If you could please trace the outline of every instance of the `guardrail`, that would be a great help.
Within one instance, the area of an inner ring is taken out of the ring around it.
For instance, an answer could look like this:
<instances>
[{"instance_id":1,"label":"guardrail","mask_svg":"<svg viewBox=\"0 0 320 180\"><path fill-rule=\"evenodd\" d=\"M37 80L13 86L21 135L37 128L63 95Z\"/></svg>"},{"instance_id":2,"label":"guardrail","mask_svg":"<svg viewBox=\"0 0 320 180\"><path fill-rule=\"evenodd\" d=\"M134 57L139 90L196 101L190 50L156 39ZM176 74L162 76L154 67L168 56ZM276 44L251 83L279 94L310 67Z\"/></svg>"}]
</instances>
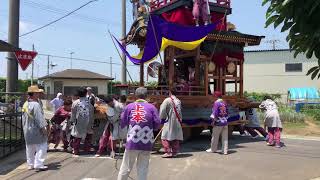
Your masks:
<instances>
[{"instance_id":1,"label":"guardrail","mask_svg":"<svg viewBox=\"0 0 320 180\"><path fill-rule=\"evenodd\" d=\"M23 148L24 146L24 141L22 123L22 113L15 113L11 114L8 114L0 115L0 159L5 157Z\"/></svg>"}]
</instances>

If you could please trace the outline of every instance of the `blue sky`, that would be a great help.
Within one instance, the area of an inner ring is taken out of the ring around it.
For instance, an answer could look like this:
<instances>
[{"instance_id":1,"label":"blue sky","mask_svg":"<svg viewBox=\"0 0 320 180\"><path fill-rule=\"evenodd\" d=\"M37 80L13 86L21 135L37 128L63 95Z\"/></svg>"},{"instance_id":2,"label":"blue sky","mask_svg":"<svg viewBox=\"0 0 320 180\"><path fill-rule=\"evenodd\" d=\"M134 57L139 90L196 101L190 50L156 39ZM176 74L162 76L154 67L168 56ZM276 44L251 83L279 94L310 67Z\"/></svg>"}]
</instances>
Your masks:
<instances>
[{"instance_id":1,"label":"blue sky","mask_svg":"<svg viewBox=\"0 0 320 180\"><path fill-rule=\"evenodd\" d=\"M108 29L118 37L121 36L121 0L100 0L85 7L76 13L42 30L20 38L20 48L27 50L31 50L33 43L38 53L70 57L70 52L74 52L73 57L108 62L111 56L114 63L122 63L107 33ZM287 48L288 46L285 40L286 34L272 28L264 28L266 7L261 7L261 0L232 0L233 15L228 16L228 20L236 25L238 31L243 33L267 36L260 46L250 48L257 49L271 49L272 45L266 42L268 40L278 39L277 48ZM87 0L21 0L20 13L20 34L27 32L58 18L89 1ZM73 60L73 68L81 69L85 69L110 76L110 65L105 63L91 63ZM0 11L0 39L7 40L8 24L8 4L9 0L1 0ZM35 64L34 77L40 77L46 75L47 71L47 57L43 56L37 56L35 60ZM59 65L50 70L50 73L70 68L70 60L66 59L50 58L53 63ZM0 77L6 77L6 53L0 53ZM129 29L132 22L131 4L127 1L127 30ZM135 66L129 66L129 70L134 80L138 80L139 67ZM113 65L113 77L120 81L121 66L117 65ZM19 70L19 78L24 79L31 76L31 65L25 72ZM138 52L137 48L131 47L130 50L133 54Z\"/></svg>"}]
</instances>

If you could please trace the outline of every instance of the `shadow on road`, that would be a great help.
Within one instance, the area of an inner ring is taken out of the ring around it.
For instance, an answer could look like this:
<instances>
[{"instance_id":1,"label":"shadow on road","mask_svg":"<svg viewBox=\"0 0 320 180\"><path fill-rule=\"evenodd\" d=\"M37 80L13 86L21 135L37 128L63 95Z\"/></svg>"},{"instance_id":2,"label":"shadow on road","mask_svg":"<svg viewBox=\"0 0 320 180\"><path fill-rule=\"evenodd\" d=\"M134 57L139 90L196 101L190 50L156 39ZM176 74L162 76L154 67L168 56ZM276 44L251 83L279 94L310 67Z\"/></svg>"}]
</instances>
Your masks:
<instances>
[{"instance_id":1,"label":"shadow on road","mask_svg":"<svg viewBox=\"0 0 320 180\"><path fill-rule=\"evenodd\" d=\"M54 163L50 163L46 166L48 166L48 170L59 170L61 167L61 163L59 162L52 162Z\"/></svg>"}]
</instances>

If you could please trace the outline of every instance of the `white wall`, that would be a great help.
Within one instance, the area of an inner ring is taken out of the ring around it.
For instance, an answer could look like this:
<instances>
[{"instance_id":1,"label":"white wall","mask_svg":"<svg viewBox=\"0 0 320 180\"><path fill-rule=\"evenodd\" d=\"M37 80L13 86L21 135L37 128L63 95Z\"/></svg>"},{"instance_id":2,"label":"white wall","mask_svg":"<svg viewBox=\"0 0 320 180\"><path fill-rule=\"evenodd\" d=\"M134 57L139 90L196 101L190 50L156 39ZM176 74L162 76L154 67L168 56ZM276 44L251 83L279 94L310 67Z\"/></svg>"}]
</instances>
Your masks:
<instances>
[{"instance_id":1,"label":"white wall","mask_svg":"<svg viewBox=\"0 0 320 180\"><path fill-rule=\"evenodd\" d=\"M63 82L63 89L65 85L66 86L82 86L86 87L89 86L94 86L98 87L98 93L101 94L108 94L108 81L106 80L87 80L69 79L59 79L54 81L61 81ZM54 89L53 84L54 86L54 82L53 80L45 80L44 82L45 84L45 88L47 88L47 86L50 86L50 90L49 94L53 94L54 93Z\"/></svg>"},{"instance_id":2,"label":"white wall","mask_svg":"<svg viewBox=\"0 0 320 180\"><path fill-rule=\"evenodd\" d=\"M300 55L295 59L293 56L293 52L287 51L263 51L259 52L245 52L244 79L244 90L250 92L263 92L276 93L287 94L287 89L294 87L315 87L320 88L320 80L311 80L310 76L306 76L307 71L312 67L317 65L317 60L314 58L310 59L306 59L304 55ZM300 63L303 62L303 72L285 72L285 63Z\"/></svg>"}]
</instances>

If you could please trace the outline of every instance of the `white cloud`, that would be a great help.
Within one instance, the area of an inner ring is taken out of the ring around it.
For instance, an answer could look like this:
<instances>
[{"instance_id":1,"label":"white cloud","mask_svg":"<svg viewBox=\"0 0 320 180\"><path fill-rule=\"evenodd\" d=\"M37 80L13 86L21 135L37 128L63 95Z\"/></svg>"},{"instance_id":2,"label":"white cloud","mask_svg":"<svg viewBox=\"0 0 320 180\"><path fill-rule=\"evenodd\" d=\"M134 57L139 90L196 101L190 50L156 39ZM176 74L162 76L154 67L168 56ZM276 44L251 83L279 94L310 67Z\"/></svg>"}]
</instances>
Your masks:
<instances>
[{"instance_id":1,"label":"white cloud","mask_svg":"<svg viewBox=\"0 0 320 180\"><path fill-rule=\"evenodd\" d=\"M24 21L20 21L19 24L19 28L20 34L22 34L28 32L32 30L32 26L34 26L32 24Z\"/></svg>"}]
</instances>

